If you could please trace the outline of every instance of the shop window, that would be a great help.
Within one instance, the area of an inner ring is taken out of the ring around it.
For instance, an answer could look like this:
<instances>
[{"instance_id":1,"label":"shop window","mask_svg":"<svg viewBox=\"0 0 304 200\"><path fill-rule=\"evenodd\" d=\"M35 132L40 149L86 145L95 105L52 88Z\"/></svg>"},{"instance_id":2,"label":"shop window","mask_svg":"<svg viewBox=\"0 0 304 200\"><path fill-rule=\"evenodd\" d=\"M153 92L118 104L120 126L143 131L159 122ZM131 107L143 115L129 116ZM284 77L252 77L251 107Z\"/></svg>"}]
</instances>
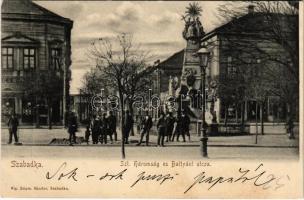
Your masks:
<instances>
[{"instance_id":1,"label":"shop window","mask_svg":"<svg viewBox=\"0 0 304 200\"><path fill-rule=\"evenodd\" d=\"M13 69L14 67L14 55L13 48L9 47L3 47L2 50L1 64L3 69Z\"/></svg>"}]
</instances>

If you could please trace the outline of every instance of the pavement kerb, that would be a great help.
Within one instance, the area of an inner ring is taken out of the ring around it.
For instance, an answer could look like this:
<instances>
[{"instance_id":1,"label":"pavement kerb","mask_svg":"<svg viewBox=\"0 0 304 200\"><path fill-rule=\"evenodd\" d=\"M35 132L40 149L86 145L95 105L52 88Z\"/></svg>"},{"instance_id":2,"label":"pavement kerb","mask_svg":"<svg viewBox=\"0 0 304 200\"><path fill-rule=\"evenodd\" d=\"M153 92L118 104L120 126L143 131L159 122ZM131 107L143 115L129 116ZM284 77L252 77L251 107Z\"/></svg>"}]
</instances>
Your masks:
<instances>
[{"instance_id":1,"label":"pavement kerb","mask_svg":"<svg viewBox=\"0 0 304 200\"><path fill-rule=\"evenodd\" d=\"M240 147L244 148L248 147L252 148L298 148L298 146L276 146L258 145L215 145L211 144L207 146L210 147L227 147L236 148ZM122 145L118 144L113 144L99 145L95 145L89 144L91 145L81 144L75 144L71 147L119 147ZM51 144L53 145L47 144L26 144L18 145L0 144L3 146L70 146L67 144ZM172 145L165 145L165 149L167 147L198 147L201 145L197 144L188 144L182 145L174 144ZM139 146L133 145L127 145L124 147L137 147L139 148L144 147L148 147L144 145ZM157 145L156 144L152 144L148 146L151 147L157 147Z\"/></svg>"}]
</instances>

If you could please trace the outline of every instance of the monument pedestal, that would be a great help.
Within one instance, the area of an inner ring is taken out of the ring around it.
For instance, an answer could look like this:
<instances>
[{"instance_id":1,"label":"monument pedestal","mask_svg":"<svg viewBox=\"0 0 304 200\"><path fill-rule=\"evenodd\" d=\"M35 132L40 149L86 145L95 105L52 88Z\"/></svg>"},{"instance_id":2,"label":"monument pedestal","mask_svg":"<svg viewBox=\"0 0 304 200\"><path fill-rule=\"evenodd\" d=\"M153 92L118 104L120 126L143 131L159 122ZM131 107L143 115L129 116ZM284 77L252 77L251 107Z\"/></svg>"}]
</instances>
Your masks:
<instances>
[{"instance_id":1,"label":"monument pedestal","mask_svg":"<svg viewBox=\"0 0 304 200\"><path fill-rule=\"evenodd\" d=\"M213 123L210 125L209 134L210 136L214 136L218 135L218 123Z\"/></svg>"}]
</instances>

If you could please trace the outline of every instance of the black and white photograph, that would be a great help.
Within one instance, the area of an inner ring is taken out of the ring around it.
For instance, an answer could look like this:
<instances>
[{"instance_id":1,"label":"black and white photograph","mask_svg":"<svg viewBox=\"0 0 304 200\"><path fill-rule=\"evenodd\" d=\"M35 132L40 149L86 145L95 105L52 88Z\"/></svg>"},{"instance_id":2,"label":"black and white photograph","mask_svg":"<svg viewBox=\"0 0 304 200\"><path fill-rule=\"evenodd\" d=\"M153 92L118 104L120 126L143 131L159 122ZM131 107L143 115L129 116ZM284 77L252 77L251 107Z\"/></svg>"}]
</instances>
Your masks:
<instances>
[{"instance_id":1,"label":"black and white photograph","mask_svg":"<svg viewBox=\"0 0 304 200\"><path fill-rule=\"evenodd\" d=\"M3 164L1 185L7 185L0 196L10 197L37 197L54 196L89 197L202 198L210 197L223 198L303 198L303 122L301 110L302 106L303 44L303 1L86 1L36 0L3 0L1 7L1 159ZM79 191L81 187L89 187L93 178L100 180L115 181L109 185L109 191ZM18 173L33 179L28 185L18 183ZM102 167L118 171L88 171ZM122 187L124 192L115 192L115 187ZM126 187L119 185L124 180L128 183ZM236 191L225 197L231 188ZM144 191L144 184L152 191ZM168 191L179 191L170 196ZM54 182L62 180L60 187ZM149 169L158 174L148 174ZM277 166L276 172L270 171Z\"/></svg>"}]
</instances>

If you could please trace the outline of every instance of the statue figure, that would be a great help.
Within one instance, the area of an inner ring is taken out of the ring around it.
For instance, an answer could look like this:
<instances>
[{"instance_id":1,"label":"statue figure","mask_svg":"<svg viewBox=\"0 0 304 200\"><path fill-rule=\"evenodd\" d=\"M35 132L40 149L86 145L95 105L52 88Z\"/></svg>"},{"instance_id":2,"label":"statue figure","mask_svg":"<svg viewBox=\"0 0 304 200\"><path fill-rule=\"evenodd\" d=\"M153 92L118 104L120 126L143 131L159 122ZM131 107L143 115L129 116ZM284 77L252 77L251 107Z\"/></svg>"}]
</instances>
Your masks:
<instances>
[{"instance_id":1,"label":"statue figure","mask_svg":"<svg viewBox=\"0 0 304 200\"><path fill-rule=\"evenodd\" d=\"M179 85L179 80L177 76L172 77L171 75L169 78L168 94L171 96L176 96L176 90L178 89Z\"/></svg>"},{"instance_id":2,"label":"statue figure","mask_svg":"<svg viewBox=\"0 0 304 200\"><path fill-rule=\"evenodd\" d=\"M203 27L199 19L199 16L201 16L202 9L201 8L198 4L199 3L194 3L192 4L190 3L189 7L187 7L186 15L182 15L182 21L183 19L185 23L185 27L183 33L183 37L187 40L191 40L195 41L198 40L203 37L205 33L204 32Z\"/></svg>"},{"instance_id":3,"label":"statue figure","mask_svg":"<svg viewBox=\"0 0 304 200\"><path fill-rule=\"evenodd\" d=\"M187 85L191 87L194 85L196 79L195 77L196 71L193 69L186 69L185 72Z\"/></svg>"},{"instance_id":4,"label":"statue figure","mask_svg":"<svg viewBox=\"0 0 304 200\"><path fill-rule=\"evenodd\" d=\"M185 39L187 39L191 36L189 35L193 35L193 34L189 32L192 31L193 33L193 30L189 30L189 29L192 25L193 24L190 17L188 17L182 16L182 20L183 19L185 23L185 27L183 33L184 40Z\"/></svg>"},{"instance_id":5,"label":"statue figure","mask_svg":"<svg viewBox=\"0 0 304 200\"><path fill-rule=\"evenodd\" d=\"M185 29L188 30L188 29L191 25L191 19L189 16L186 22L185 20Z\"/></svg>"},{"instance_id":6,"label":"statue figure","mask_svg":"<svg viewBox=\"0 0 304 200\"><path fill-rule=\"evenodd\" d=\"M202 25L199 19L199 17L197 17L195 23L197 32L197 36L199 37L204 35L205 33Z\"/></svg>"},{"instance_id":7,"label":"statue figure","mask_svg":"<svg viewBox=\"0 0 304 200\"><path fill-rule=\"evenodd\" d=\"M188 28L187 33L187 38L191 39L189 38L195 38L196 37L195 32L195 28L192 23Z\"/></svg>"},{"instance_id":8,"label":"statue figure","mask_svg":"<svg viewBox=\"0 0 304 200\"><path fill-rule=\"evenodd\" d=\"M176 75L173 79L172 85L175 92L178 88L179 84L179 79Z\"/></svg>"}]
</instances>

